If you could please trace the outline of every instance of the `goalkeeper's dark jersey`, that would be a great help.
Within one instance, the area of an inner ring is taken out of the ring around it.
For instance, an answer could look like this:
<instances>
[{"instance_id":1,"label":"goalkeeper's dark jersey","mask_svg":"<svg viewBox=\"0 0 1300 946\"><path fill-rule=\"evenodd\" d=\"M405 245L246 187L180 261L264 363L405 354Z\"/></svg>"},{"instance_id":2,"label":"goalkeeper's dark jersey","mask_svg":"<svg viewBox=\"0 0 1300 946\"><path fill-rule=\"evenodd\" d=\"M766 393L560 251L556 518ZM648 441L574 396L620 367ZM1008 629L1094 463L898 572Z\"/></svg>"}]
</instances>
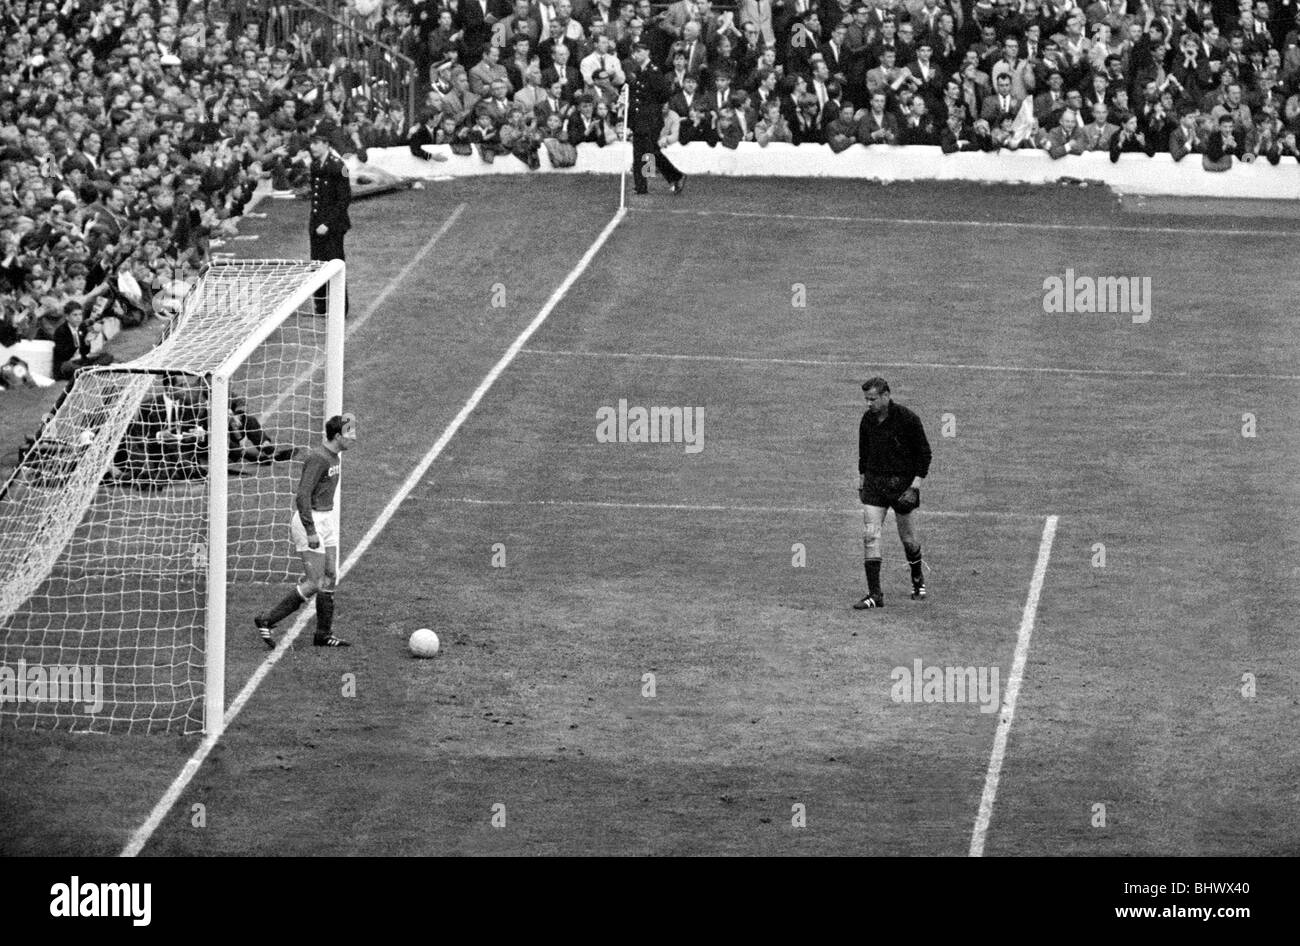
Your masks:
<instances>
[{"instance_id":1,"label":"goalkeeper's dark jersey","mask_svg":"<svg viewBox=\"0 0 1300 946\"><path fill-rule=\"evenodd\" d=\"M305 525L312 529L312 512L327 512L333 509L341 467L341 456L322 445L316 447L305 461L296 497L297 510Z\"/></svg>"},{"instance_id":2,"label":"goalkeeper's dark jersey","mask_svg":"<svg viewBox=\"0 0 1300 946\"><path fill-rule=\"evenodd\" d=\"M864 474L916 477L926 477L931 461L931 449L920 418L911 410L892 401L884 420L876 424L869 412L864 412L859 429L859 473Z\"/></svg>"}]
</instances>

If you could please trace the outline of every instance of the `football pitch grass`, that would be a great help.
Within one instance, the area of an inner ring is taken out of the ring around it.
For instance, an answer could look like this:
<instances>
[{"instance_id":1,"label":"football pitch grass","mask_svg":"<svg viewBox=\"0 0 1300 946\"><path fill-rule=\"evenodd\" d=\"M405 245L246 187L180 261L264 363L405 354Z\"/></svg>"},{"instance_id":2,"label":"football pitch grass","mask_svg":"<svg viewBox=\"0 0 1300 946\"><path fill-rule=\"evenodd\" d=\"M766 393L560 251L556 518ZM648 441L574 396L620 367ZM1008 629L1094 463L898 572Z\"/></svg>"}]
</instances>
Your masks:
<instances>
[{"instance_id":1,"label":"football pitch grass","mask_svg":"<svg viewBox=\"0 0 1300 946\"><path fill-rule=\"evenodd\" d=\"M304 634L271 670L144 844L142 854L967 854L985 794L1001 715L971 703L894 701L895 667L996 667L1006 697L1018 643L1029 645L983 847L985 854L1300 854L1300 650L1295 641L1299 430L1292 423L1300 378L1292 220L1127 216L1105 189L692 180L685 197L640 197L562 296L556 292L615 213L610 180L575 178L455 182L355 203L348 245L352 310L344 404L361 418L362 440L345 459L342 556L347 556L539 311L554 308L486 391L341 584L336 629L358 645L346 651L316 651ZM119 853L198 746L198 738L0 731L0 853ZM932 598L913 603L892 515L883 534L885 609L851 611L864 586L855 457L862 380L879 373L924 420L935 455L919 518ZM1044 313L1044 280L1067 273L1151 277L1151 321L1120 313ZM599 442L597 411L620 404L703 409L703 445ZM228 700L266 659L250 619L282 589L255 585L231 593ZM303 205L273 202L241 256L305 255ZM437 630L444 649L431 662L410 659L405 638L421 625Z\"/></svg>"}]
</instances>

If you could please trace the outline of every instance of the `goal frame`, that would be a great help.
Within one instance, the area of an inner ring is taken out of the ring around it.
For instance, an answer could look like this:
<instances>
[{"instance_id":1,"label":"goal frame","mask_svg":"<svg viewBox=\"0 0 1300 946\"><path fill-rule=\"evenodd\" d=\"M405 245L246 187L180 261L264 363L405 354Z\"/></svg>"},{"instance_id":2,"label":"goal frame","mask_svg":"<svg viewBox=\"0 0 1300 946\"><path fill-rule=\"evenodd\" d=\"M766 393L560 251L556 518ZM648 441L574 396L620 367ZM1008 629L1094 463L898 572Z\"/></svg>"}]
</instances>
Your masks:
<instances>
[{"instance_id":1,"label":"goal frame","mask_svg":"<svg viewBox=\"0 0 1300 946\"><path fill-rule=\"evenodd\" d=\"M238 369L266 339L310 300L321 287L327 287L324 416L328 418L342 413L346 264L341 260L330 260L287 299L207 379L210 383L208 444L214 458L227 437L230 381ZM224 723L225 697L228 504L228 477L208 476L207 600L206 605L203 733L219 732ZM341 495L336 501L336 514L341 504Z\"/></svg>"}]
</instances>

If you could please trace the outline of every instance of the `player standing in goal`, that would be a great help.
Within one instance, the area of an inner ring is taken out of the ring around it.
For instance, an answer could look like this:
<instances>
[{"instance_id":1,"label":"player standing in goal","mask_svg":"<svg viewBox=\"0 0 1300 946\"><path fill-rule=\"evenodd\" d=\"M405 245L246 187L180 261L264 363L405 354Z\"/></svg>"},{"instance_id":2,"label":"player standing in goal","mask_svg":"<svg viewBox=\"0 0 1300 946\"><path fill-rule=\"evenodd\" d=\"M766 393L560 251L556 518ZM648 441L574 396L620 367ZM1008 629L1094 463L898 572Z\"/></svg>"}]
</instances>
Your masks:
<instances>
[{"instance_id":1,"label":"player standing in goal","mask_svg":"<svg viewBox=\"0 0 1300 946\"><path fill-rule=\"evenodd\" d=\"M272 649L277 645L272 632L278 623L295 612L303 604L315 597L317 622L314 640L314 646L335 647L350 646L350 642L333 635L334 595L337 579L339 522L336 500L343 454L357 439L356 418L349 413L332 417L326 422L324 440L305 461L295 500L295 509L290 526L291 539L303 562L305 574L297 586L269 611L254 618L254 622L264 643Z\"/></svg>"},{"instance_id":2,"label":"player standing in goal","mask_svg":"<svg viewBox=\"0 0 1300 946\"><path fill-rule=\"evenodd\" d=\"M852 606L859 610L883 607L884 601L880 582L882 526L889 509L894 509L897 528L910 567L914 599L923 600L928 596L924 580L921 547L913 512L920 504L919 487L929 471L932 454L921 420L913 411L891 400L889 384L882 378L875 376L862 384L866 406L859 428L859 495L864 507L864 564L869 591Z\"/></svg>"}]
</instances>

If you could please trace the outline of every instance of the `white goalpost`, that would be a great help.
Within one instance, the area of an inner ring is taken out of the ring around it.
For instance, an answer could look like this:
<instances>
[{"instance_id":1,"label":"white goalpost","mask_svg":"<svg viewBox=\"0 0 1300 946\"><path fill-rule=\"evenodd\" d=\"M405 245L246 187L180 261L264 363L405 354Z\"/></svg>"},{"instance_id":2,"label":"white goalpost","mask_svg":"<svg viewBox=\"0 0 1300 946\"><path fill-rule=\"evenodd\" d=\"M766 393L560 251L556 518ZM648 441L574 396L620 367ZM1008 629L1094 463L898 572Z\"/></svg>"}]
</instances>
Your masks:
<instances>
[{"instance_id":1,"label":"white goalpost","mask_svg":"<svg viewBox=\"0 0 1300 946\"><path fill-rule=\"evenodd\" d=\"M184 297L170 333L157 347L131 362L83 371L0 491L0 718L33 728L62 728L98 732L195 732L216 727L225 711L227 599L238 587L296 579L300 567L286 535L300 464L297 460L321 440L325 419L342 411L345 266L342 261L248 260L211 264ZM324 293L324 314L316 315L317 293Z\"/></svg>"}]
</instances>

